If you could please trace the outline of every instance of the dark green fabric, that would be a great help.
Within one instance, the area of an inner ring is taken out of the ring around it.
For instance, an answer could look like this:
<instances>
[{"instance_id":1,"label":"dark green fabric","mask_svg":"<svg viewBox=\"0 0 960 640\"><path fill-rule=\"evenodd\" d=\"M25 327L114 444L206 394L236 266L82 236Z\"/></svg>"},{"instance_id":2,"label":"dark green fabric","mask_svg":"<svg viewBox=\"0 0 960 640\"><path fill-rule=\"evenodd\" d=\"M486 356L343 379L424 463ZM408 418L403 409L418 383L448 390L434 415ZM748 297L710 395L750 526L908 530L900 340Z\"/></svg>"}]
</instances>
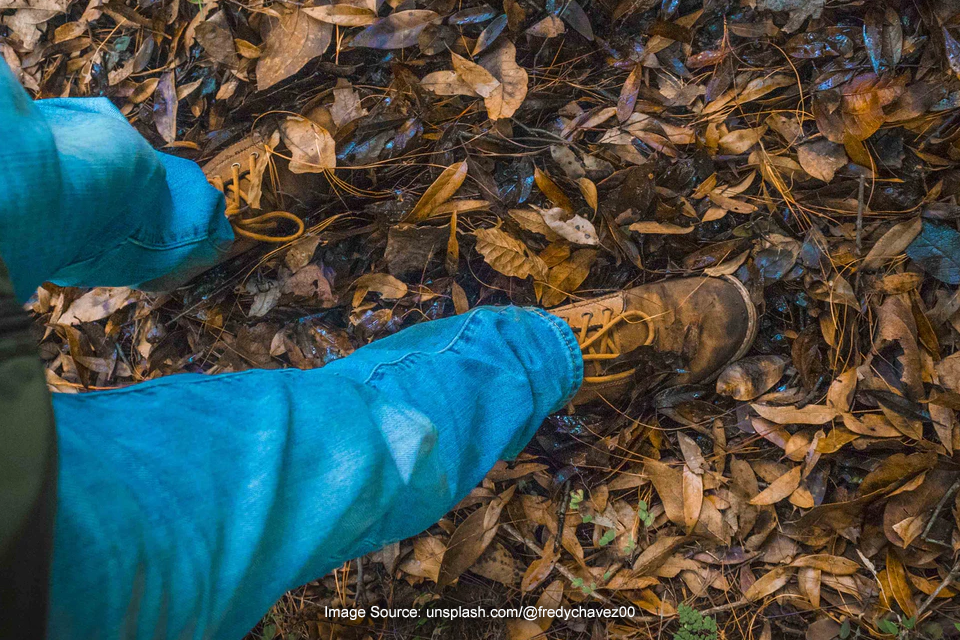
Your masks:
<instances>
[{"instance_id":1,"label":"dark green fabric","mask_svg":"<svg viewBox=\"0 0 960 640\"><path fill-rule=\"evenodd\" d=\"M56 442L51 401L35 342L30 330L30 318L13 296L13 289L5 266L0 258L0 515L0 638L41 638L45 636L56 490Z\"/></svg>"}]
</instances>

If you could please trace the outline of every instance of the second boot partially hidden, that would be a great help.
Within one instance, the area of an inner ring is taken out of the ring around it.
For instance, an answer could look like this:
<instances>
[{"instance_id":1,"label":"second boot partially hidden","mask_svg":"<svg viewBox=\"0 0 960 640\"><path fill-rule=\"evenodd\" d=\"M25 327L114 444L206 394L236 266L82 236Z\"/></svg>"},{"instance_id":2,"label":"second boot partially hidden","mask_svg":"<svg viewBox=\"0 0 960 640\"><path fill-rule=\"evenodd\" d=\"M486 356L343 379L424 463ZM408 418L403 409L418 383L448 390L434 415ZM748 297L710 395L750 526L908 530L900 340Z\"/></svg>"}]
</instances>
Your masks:
<instances>
[{"instance_id":1,"label":"second boot partially hidden","mask_svg":"<svg viewBox=\"0 0 960 640\"><path fill-rule=\"evenodd\" d=\"M732 277L703 277L671 279L643 285L605 296L552 309L552 313L569 324L576 335L584 359L584 383L572 403L577 404L600 398L613 402L621 398L636 384L651 386L655 383L678 384L705 382L716 376L725 365L743 356L752 344L757 332L757 311L744 285ZM679 363L676 371L651 372L638 370L637 360L649 359L649 354L670 354Z\"/></svg>"}]
</instances>

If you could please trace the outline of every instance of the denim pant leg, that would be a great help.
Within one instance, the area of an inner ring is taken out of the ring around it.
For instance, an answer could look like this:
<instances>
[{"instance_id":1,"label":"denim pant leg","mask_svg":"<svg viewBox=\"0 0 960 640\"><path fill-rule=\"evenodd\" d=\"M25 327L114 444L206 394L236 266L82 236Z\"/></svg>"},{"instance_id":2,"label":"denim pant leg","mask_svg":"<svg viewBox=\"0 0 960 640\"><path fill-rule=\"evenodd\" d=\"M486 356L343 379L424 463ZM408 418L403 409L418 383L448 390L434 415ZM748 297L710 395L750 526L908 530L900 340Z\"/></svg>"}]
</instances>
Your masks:
<instances>
[{"instance_id":1,"label":"denim pant leg","mask_svg":"<svg viewBox=\"0 0 960 640\"><path fill-rule=\"evenodd\" d=\"M582 381L582 363L573 332L560 320L540 310L482 307L455 317L420 324L362 348L348 357L316 370L259 370L212 376L181 374L114 391L54 396L60 455L59 500L55 535L50 624L52 638L241 638L285 590L321 576L344 561L428 528L476 485L498 458L513 457L529 440L543 419L570 399Z\"/></svg>"},{"instance_id":2,"label":"denim pant leg","mask_svg":"<svg viewBox=\"0 0 960 640\"><path fill-rule=\"evenodd\" d=\"M224 214L223 195L207 183L201 169L193 162L154 151L106 98L54 99L33 102L0 60L0 165L0 252L10 272L18 299L25 300L45 280L68 286L140 286L163 277L175 282L177 274L187 275L214 264L229 247L235 236Z\"/></svg>"}]
</instances>

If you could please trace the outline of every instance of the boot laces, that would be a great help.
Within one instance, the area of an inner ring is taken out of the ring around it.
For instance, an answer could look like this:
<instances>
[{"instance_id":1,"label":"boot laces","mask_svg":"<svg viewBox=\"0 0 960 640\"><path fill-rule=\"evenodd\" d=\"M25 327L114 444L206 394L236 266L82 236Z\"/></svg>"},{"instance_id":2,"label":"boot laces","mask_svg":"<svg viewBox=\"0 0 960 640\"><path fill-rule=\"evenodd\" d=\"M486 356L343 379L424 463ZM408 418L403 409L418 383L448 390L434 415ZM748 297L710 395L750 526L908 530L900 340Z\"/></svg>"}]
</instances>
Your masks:
<instances>
[{"instance_id":1,"label":"boot laces","mask_svg":"<svg viewBox=\"0 0 960 640\"><path fill-rule=\"evenodd\" d=\"M241 188L241 179L243 175L254 175L256 171L256 164L260 154L257 150L248 155L248 165L245 169L240 162L234 162L231 166L231 177L226 185L221 176L214 176L209 182L226 196L225 214L237 235L259 241L275 243L285 243L296 239L303 235L305 228L302 220L290 212L279 210L249 217L242 217L241 213L248 208L249 197ZM296 225L296 231L286 235L272 235L268 232L275 230L280 220L286 220ZM266 153L271 154L268 147Z\"/></svg>"},{"instance_id":2,"label":"boot laces","mask_svg":"<svg viewBox=\"0 0 960 640\"><path fill-rule=\"evenodd\" d=\"M600 328L590 331L591 324L595 315L593 311L581 314L580 327L574 327L578 332L576 337L582 353L582 358L585 363L593 363L592 367L595 373L599 374L601 370L600 362L619 358L622 354L612 335L613 329L625 322L630 324L641 322L647 326L647 335L641 346L651 345L655 337L655 330L650 316L638 310L631 310L616 314L609 308L602 311ZM585 376L584 383L609 383L629 378L636 371L635 367L625 371L612 374Z\"/></svg>"}]
</instances>

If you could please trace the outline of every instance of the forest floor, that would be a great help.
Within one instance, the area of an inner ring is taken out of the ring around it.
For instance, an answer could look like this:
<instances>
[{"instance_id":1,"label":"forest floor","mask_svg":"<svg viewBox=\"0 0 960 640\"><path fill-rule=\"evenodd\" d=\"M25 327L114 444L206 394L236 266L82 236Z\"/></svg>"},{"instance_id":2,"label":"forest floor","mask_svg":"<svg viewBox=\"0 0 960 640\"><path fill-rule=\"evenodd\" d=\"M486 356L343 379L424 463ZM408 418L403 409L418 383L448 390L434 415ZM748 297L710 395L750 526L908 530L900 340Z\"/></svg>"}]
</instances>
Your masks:
<instances>
[{"instance_id":1,"label":"forest floor","mask_svg":"<svg viewBox=\"0 0 960 640\"><path fill-rule=\"evenodd\" d=\"M548 420L518 461L498 465L472 494L427 532L344 566L284 597L251 635L257 638L679 638L934 638L958 636L960 387L960 232L960 3L931 1L675 0L359 0L288 2L270 0L0 0L0 53L33 96L108 96L156 148L201 162L267 122L283 132L277 149L322 184L301 239L253 250L169 294L43 287L34 300L50 387L60 393L112 388L185 371L216 373L254 368L319 367L399 328L485 304L554 305L665 278L689 274L733 275L745 284L762 312L758 339L746 358L727 369L719 384L643 390L617 406L596 403ZM604 603L637 607L631 619L408 623L369 619L341 626L322 619L323 607L358 604L397 607ZM639 368L658 380L683 367L684 354L646 354Z\"/></svg>"}]
</instances>

